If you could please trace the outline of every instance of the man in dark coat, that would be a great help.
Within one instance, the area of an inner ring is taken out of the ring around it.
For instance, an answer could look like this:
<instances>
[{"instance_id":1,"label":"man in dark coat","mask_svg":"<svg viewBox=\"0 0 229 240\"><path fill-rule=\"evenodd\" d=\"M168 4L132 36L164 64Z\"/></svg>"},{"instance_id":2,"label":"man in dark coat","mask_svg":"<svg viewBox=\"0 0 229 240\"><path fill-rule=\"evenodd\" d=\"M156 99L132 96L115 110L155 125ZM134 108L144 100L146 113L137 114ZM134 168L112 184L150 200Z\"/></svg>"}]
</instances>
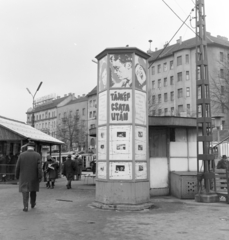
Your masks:
<instances>
[{"instance_id":1,"label":"man in dark coat","mask_svg":"<svg viewBox=\"0 0 229 240\"><path fill-rule=\"evenodd\" d=\"M229 164L229 161L228 163L226 155L223 155L220 161L219 161L217 165L217 169L224 169L228 168Z\"/></svg>"},{"instance_id":2,"label":"man in dark coat","mask_svg":"<svg viewBox=\"0 0 229 240\"><path fill-rule=\"evenodd\" d=\"M36 204L36 194L39 190L39 182L40 182L42 178L41 161L41 155L38 153L34 151L35 146L34 142L30 141L27 146L27 151L21 153L19 156L16 166L15 175L18 180L19 178L19 192L22 192L23 198L23 203L24 207L23 211L27 212L28 210L28 206L29 196L30 194L30 200L31 208L34 208Z\"/></svg>"},{"instance_id":3,"label":"man in dark coat","mask_svg":"<svg viewBox=\"0 0 229 240\"><path fill-rule=\"evenodd\" d=\"M71 161L71 155L68 155L67 160L64 162L62 174L65 176L66 176L68 182L66 186L68 188L66 189L71 189L71 182L74 178L75 168L75 163L72 159Z\"/></svg>"}]
</instances>

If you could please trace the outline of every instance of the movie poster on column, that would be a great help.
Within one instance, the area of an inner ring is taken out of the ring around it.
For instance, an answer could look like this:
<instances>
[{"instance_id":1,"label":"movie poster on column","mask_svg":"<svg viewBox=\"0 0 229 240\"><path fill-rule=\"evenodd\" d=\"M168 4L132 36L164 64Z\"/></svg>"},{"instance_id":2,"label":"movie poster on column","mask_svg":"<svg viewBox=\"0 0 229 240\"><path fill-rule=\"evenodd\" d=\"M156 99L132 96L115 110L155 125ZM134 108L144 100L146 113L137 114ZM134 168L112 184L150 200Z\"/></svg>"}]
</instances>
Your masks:
<instances>
[{"instance_id":1,"label":"movie poster on column","mask_svg":"<svg viewBox=\"0 0 229 240\"><path fill-rule=\"evenodd\" d=\"M100 60L99 63L99 92L100 92L107 89L107 75L108 77L107 70L107 56L106 56Z\"/></svg>"},{"instance_id":2,"label":"movie poster on column","mask_svg":"<svg viewBox=\"0 0 229 240\"><path fill-rule=\"evenodd\" d=\"M110 162L109 171L109 178L112 179L124 179L128 180L132 179L132 163L130 162Z\"/></svg>"},{"instance_id":3,"label":"movie poster on column","mask_svg":"<svg viewBox=\"0 0 229 240\"><path fill-rule=\"evenodd\" d=\"M146 160L146 127L139 126L135 126L135 159L138 160Z\"/></svg>"},{"instance_id":4,"label":"movie poster on column","mask_svg":"<svg viewBox=\"0 0 229 240\"><path fill-rule=\"evenodd\" d=\"M135 165L135 171L136 179L147 179L147 163L145 162L136 162Z\"/></svg>"},{"instance_id":5,"label":"movie poster on column","mask_svg":"<svg viewBox=\"0 0 229 240\"><path fill-rule=\"evenodd\" d=\"M132 95L131 90L127 90L120 89L116 90L110 90L110 123L117 123L121 124L126 123L132 123Z\"/></svg>"},{"instance_id":6,"label":"movie poster on column","mask_svg":"<svg viewBox=\"0 0 229 240\"><path fill-rule=\"evenodd\" d=\"M135 88L139 90L146 91L147 76L146 71L147 73L147 67L146 60L136 55L135 56Z\"/></svg>"},{"instance_id":7,"label":"movie poster on column","mask_svg":"<svg viewBox=\"0 0 229 240\"><path fill-rule=\"evenodd\" d=\"M146 125L146 93L142 92L136 90L135 93L135 111L136 109L135 118L135 123L137 124Z\"/></svg>"},{"instance_id":8,"label":"movie poster on column","mask_svg":"<svg viewBox=\"0 0 229 240\"><path fill-rule=\"evenodd\" d=\"M106 124L107 122L107 91L105 91L99 94L99 108L98 119L98 123L99 125Z\"/></svg>"},{"instance_id":9,"label":"movie poster on column","mask_svg":"<svg viewBox=\"0 0 229 240\"><path fill-rule=\"evenodd\" d=\"M117 126L110 126L110 136L109 143L110 141L109 158L111 160L131 160L132 158L132 127L131 125L127 125L119 126L115 125Z\"/></svg>"},{"instance_id":10,"label":"movie poster on column","mask_svg":"<svg viewBox=\"0 0 229 240\"><path fill-rule=\"evenodd\" d=\"M106 160L107 148L106 139L107 141L107 127L103 126L105 127L99 127L98 130L98 160Z\"/></svg>"},{"instance_id":11,"label":"movie poster on column","mask_svg":"<svg viewBox=\"0 0 229 240\"><path fill-rule=\"evenodd\" d=\"M106 179L107 173L106 162L98 162L98 178L101 179Z\"/></svg>"}]
</instances>

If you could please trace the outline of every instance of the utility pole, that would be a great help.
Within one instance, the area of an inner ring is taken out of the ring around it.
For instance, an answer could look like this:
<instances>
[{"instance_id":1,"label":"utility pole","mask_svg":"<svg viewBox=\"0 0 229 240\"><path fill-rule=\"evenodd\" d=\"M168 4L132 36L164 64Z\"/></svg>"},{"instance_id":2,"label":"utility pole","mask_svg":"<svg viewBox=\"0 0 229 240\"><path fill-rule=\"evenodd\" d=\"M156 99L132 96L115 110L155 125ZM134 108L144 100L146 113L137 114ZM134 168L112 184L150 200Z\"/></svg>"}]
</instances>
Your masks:
<instances>
[{"instance_id":1,"label":"utility pole","mask_svg":"<svg viewBox=\"0 0 229 240\"><path fill-rule=\"evenodd\" d=\"M196 94L197 128L197 167L198 175L197 173L198 182L198 193L194 199L198 202L217 202L218 198L215 189L215 184L214 163L214 156L211 151L212 133L211 107L210 104L209 78L208 67L207 48L206 29L206 22L205 7L204 0L196 0ZM202 184L202 180L204 180L204 188L200 187L199 185Z\"/></svg>"}]
</instances>

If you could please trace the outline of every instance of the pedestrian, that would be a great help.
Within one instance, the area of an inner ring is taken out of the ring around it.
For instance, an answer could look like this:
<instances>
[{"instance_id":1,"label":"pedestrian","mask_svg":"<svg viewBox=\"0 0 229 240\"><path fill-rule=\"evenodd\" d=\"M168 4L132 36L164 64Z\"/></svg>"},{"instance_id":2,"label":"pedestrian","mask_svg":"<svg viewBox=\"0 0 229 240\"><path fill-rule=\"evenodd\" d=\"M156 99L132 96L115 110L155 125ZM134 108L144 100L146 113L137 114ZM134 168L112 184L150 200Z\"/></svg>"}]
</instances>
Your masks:
<instances>
[{"instance_id":1,"label":"pedestrian","mask_svg":"<svg viewBox=\"0 0 229 240\"><path fill-rule=\"evenodd\" d=\"M51 156L48 156L47 159L46 171L47 179L46 187L49 188L53 189L55 184L55 180L57 177L58 163L53 160Z\"/></svg>"},{"instance_id":2,"label":"pedestrian","mask_svg":"<svg viewBox=\"0 0 229 240\"><path fill-rule=\"evenodd\" d=\"M77 176L78 180L81 180L82 169L83 167L83 162L82 155L79 155L78 160L78 178Z\"/></svg>"},{"instance_id":3,"label":"pedestrian","mask_svg":"<svg viewBox=\"0 0 229 240\"><path fill-rule=\"evenodd\" d=\"M19 156L16 166L15 173L16 179L19 179L19 192L22 192L23 200L23 207L24 205L23 211L27 212L28 210L28 206L29 198L30 196L30 200L31 208L34 208L36 204L36 194L39 190L39 182L40 182L42 178L41 161L41 155L38 153L34 151L35 147L35 143L32 141L30 141L27 146L27 151L21 153Z\"/></svg>"},{"instance_id":4,"label":"pedestrian","mask_svg":"<svg viewBox=\"0 0 229 240\"><path fill-rule=\"evenodd\" d=\"M79 171L79 166L78 162L79 164L78 159L78 155L76 155L74 160L75 164L74 178L75 178L77 182L79 179L78 173Z\"/></svg>"},{"instance_id":5,"label":"pedestrian","mask_svg":"<svg viewBox=\"0 0 229 240\"><path fill-rule=\"evenodd\" d=\"M228 163L226 155L223 155L221 159L217 164L217 169L224 169L228 168L229 161Z\"/></svg>"},{"instance_id":6,"label":"pedestrian","mask_svg":"<svg viewBox=\"0 0 229 240\"><path fill-rule=\"evenodd\" d=\"M43 164L42 168L44 180L44 182L47 182L47 169L48 163L46 160Z\"/></svg>"},{"instance_id":7,"label":"pedestrian","mask_svg":"<svg viewBox=\"0 0 229 240\"><path fill-rule=\"evenodd\" d=\"M62 173L65 177L66 175L67 181L68 181L66 187L68 188L66 189L71 189L71 181L74 179L75 165L74 161L71 159L71 155L69 154L66 161L64 162L63 167Z\"/></svg>"},{"instance_id":8,"label":"pedestrian","mask_svg":"<svg viewBox=\"0 0 229 240\"><path fill-rule=\"evenodd\" d=\"M90 164L91 168L91 169L94 175L96 172L96 164L95 159L93 159Z\"/></svg>"}]
</instances>

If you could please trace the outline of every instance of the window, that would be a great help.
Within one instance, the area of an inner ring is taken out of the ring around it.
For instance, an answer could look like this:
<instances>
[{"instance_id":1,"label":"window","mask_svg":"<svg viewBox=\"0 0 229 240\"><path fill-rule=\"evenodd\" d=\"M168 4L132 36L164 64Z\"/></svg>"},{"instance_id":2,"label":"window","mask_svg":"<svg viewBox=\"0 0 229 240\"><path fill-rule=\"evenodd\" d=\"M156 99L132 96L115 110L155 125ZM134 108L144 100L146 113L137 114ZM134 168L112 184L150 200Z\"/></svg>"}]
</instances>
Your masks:
<instances>
[{"instance_id":1,"label":"window","mask_svg":"<svg viewBox=\"0 0 229 240\"><path fill-rule=\"evenodd\" d=\"M200 80L201 78L200 71L200 67L197 67L197 80Z\"/></svg>"},{"instance_id":2,"label":"window","mask_svg":"<svg viewBox=\"0 0 229 240\"><path fill-rule=\"evenodd\" d=\"M173 101L174 101L174 92L172 92L174 91L170 92L170 100Z\"/></svg>"},{"instance_id":3,"label":"window","mask_svg":"<svg viewBox=\"0 0 229 240\"><path fill-rule=\"evenodd\" d=\"M170 85L174 85L174 77L172 76L170 76Z\"/></svg>"},{"instance_id":4,"label":"window","mask_svg":"<svg viewBox=\"0 0 229 240\"><path fill-rule=\"evenodd\" d=\"M155 75L155 66L152 66L151 70L152 68L152 75Z\"/></svg>"},{"instance_id":5,"label":"window","mask_svg":"<svg viewBox=\"0 0 229 240\"><path fill-rule=\"evenodd\" d=\"M183 89L181 88L179 89L178 90L178 98L182 98L183 96Z\"/></svg>"},{"instance_id":6,"label":"window","mask_svg":"<svg viewBox=\"0 0 229 240\"><path fill-rule=\"evenodd\" d=\"M93 117L96 117L96 111L93 111Z\"/></svg>"},{"instance_id":7,"label":"window","mask_svg":"<svg viewBox=\"0 0 229 240\"><path fill-rule=\"evenodd\" d=\"M164 87L168 86L167 85L167 78L164 78Z\"/></svg>"},{"instance_id":8,"label":"window","mask_svg":"<svg viewBox=\"0 0 229 240\"><path fill-rule=\"evenodd\" d=\"M220 78L224 78L224 69L220 69Z\"/></svg>"},{"instance_id":9,"label":"window","mask_svg":"<svg viewBox=\"0 0 229 240\"><path fill-rule=\"evenodd\" d=\"M186 87L186 97L190 97L190 87Z\"/></svg>"},{"instance_id":10,"label":"window","mask_svg":"<svg viewBox=\"0 0 229 240\"><path fill-rule=\"evenodd\" d=\"M153 117L154 116L156 115L156 111L154 109L152 112Z\"/></svg>"},{"instance_id":11,"label":"window","mask_svg":"<svg viewBox=\"0 0 229 240\"><path fill-rule=\"evenodd\" d=\"M186 54L185 59L186 64L189 64L189 56L190 55Z\"/></svg>"},{"instance_id":12,"label":"window","mask_svg":"<svg viewBox=\"0 0 229 240\"><path fill-rule=\"evenodd\" d=\"M186 79L188 82L189 78L189 71L186 71Z\"/></svg>"},{"instance_id":13,"label":"window","mask_svg":"<svg viewBox=\"0 0 229 240\"><path fill-rule=\"evenodd\" d=\"M161 94L158 94L158 103L161 103Z\"/></svg>"},{"instance_id":14,"label":"window","mask_svg":"<svg viewBox=\"0 0 229 240\"><path fill-rule=\"evenodd\" d=\"M161 65L159 63L158 68L158 73L161 73Z\"/></svg>"},{"instance_id":15,"label":"window","mask_svg":"<svg viewBox=\"0 0 229 240\"><path fill-rule=\"evenodd\" d=\"M161 79L159 79L158 82L158 88L161 88Z\"/></svg>"},{"instance_id":16,"label":"window","mask_svg":"<svg viewBox=\"0 0 229 240\"><path fill-rule=\"evenodd\" d=\"M92 118L92 112L88 113L90 114L89 117Z\"/></svg>"},{"instance_id":17,"label":"window","mask_svg":"<svg viewBox=\"0 0 229 240\"><path fill-rule=\"evenodd\" d=\"M223 62L223 52L220 52L220 61Z\"/></svg>"},{"instance_id":18,"label":"window","mask_svg":"<svg viewBox=\"0 0 229 240\"><path fill-rule=\"evenodd\" d=\"M183 113L183 105L178 105L178 113L179 115L182 111Z\"/></svg>"},{"instance_id":19,"label":"window","mask_svg":"<svg viewBox=\"0 0 229 240\"><path fill-rule=\"evenodd\" d=\"M39 120L41 120L41 115L39 115Z\"/></svg>"},{"instance_id":20,"label":"window","mask_svg":"<svg viewBox=\"0 0 229 240\"><path fill-rule=\"evenodd\" d=\"M155 104L155 95L153 95L152 98L152 104Z\"/></svg>"},{"instance_id":21,"label":"window","mask_svg":"<svg viewBox=\"0 0 229 240\"><path fill-rule=\"evenodd\" d=\"M224 86L221 86L221 95L224 95Z\"/></svg>"},{"instance_id":22,"label":"window","mask_svg":"<svg viewBox=\"0 0 229 240\"><path fill-rule=\"evenodd\" d=\"M164 102L167 102L168 100L168 94L166 93L164 93Z\"/></svg>"},{"instance_id":23,"label":"window","mask_svg":"<svg viewBox=\"0 0 229 240\"><path fill-rule=\"evenodd\" d=\"M162 113L162 109L158 109L158 114L160 117Z\"/></svg>"},{"instance_id":24,"label":"window","mask_svg":"<svg viewBox=\"0 0 229 240\"><path fill-rule=\"evenodd\" d=\"M173 117L174 113L174 107L171 107L171 114Z\"/></svg>"},{"instance_id":25,"label":"window","mask_svg":"<svg viewBox=\"0 0 229 240\"><path fill-rule=\"evenodd\" d=\"M170 70L174 69L173 68L173 61L170 61Z\"/></svg>"},{"instance_id":26,"label":"window","mask_svg":"<svg viewBox=\"0 0 229 240\"><path fill-rule=\"evenodd\" d=\"M77 108L76 112L76 116L79 116L79 110Z\"/></svg>"},{"instance_id":27,"label":"window","mask_svg":"<svg viewBox=\"0 0 229 240\"><path fill-rule=\"evenodd\" d=\"M177 79L178 83L180 81L182 81L182 72L179 72L177 75Z\"/></svg>"},{"instance_id":28,"label":"window","mask_svg":"<svg viewBox=\"0 0 229 240\"><path fill-rule=\"evenodd\" d=\"M82 111L82 115L85 116L85 108L83 108Z\"/></svg>"},{"instance_id":29,"label":"window","mask_svg":"<svg viewBox=\"0 0 229 240\"><path fill-rule=\"evenodd\" d=\"M168 114L168 108L165 108L164 111L164 115L167 116Z\"/></svg>"},{"instance_id":30,"label":"window","mask_svg":"<svg viewBox=\"0 0 229 240\"><path fill-rule=\"evenodd\" d=\"M187 104L187 112L189 116L190 114L190 104Z\"/></svg>"},{"instance_id":31,"label":"window","mask_svg":"<svg viewBox=\"0 0 229 240\"><path fill-rule=\"evenodd\" d=\"M177 66L182 65L182 56L178 56L177 59Z\"/></svg>"},{"instance_id":32,"label":"window","mask_svg":"<svg viewBox=\"0 0 229 240\"><path fill-rule=\"evenodd\" d=\"M163 70L164 72L167 71L167 63L164 63L163 66Z\"/></svg>"},{"instance_id":33,"label":"window","mask_svg":"<svg viewBox=\"0 0 229 240\"><path fill-rule=\"evenodd\" d=\"M59 112L59 120L61 118L61 114Z\"/></svg>"},{"instance_id":34,"label":"window","mask_svg":"<svg viewBox=\"0 0 229 240\"><path fill-rule=\"evenodd\" d=\"M93 107L96 107L96 100L93 100Z\"/></svg>"},{"instance_id":35,"label":"window","mask_svg":"<svg viewBox=\"0 0 229 240\"><path fill-rule=\"evenodd\" d=\"M90 107L92 107L93 102L94 101L90 100Z\"/></svg>"},{"instance_id":36,"label":"window","mask_svg":"<svg viewBox=\"0 0 229 240\"><path fill-rule=\"evenodd\" d=\"M155 81L152 81L152 89L155 89Z\"/></svg>"}]
</instances>

